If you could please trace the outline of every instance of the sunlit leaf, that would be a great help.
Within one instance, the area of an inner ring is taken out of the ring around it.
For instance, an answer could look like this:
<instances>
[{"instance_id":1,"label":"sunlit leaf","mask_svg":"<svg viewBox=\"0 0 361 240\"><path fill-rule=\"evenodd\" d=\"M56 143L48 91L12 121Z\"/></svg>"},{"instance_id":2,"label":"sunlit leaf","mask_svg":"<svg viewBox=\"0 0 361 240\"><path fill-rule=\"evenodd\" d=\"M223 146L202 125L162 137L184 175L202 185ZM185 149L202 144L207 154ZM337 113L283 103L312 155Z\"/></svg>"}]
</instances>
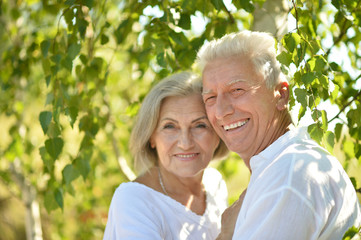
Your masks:
<instances>
[{"instance_id":1,"label":"sunlit leaf","mask_svg":"<svg viewBox=\"0 0 361 240\"><path fill-rule=\"evenodd\" d=\"M313 139L317 142L320 143L323 137L323 131L321 127L318 123L315 123L308 126L308 131L312 139Z\"/></svg>"},{"instance_id":2,"label":"sunlit leaf","mask_svg":"<svg viewBox=\"0 0 361 240\"><path fill-rule=\"evenodd\" d=\"M61 152L64 144L63 140L59 137L55 137L57 138L52 138L45 141L45 146L47 151L54 160L56 160Z\"/></svg>"},{"instance_id":3,"label":"sunlit leaf","mask_svg":"<svg viewBox=\"0 0 361 240\"><path fill-rule=\"evenodd\" d=\"M47 133L49 125L51 121L52 117L52 113L48 111L44 111L40 113L39 118L40 123L43 131L45 135Z\"/></svg>"},{"instance_id":4,"label":"sunlit leaf","mask_svg":"<svg viewBox=\"0 0 361 240\"><path fill-rule=\"evenodd\" d=\"M66 184L68 185L74 180L79 177L79 171L75 168L74 168L72 164L69 164L65 166L62 172L63 178Z\"/></svg>"},{"instance_id":5,"label":"sunlit leaf","mask_svg":"<svg viewBox=\"0 0 361 240\"><path fill-rule=\"evenodd\" d=\"M45 40L41 42L41 49L43 57L47 57L49 48L50 46L50 42L49 40Z\"/></svg>"},{"instance_id":6,"label":"sunlit leaf","mask_svg":"<svg viewBox=\"0 0 361 240\"><path fill-rule=\"evenodd\" d=\"M307 86L308 85L312 83L316 78L315 74L312 72L308 72L303 75L301 77L302 82Z\"/></svg>"},{"instance_id":7,"label":"sunlit leaf","mask_svg":"<svg viewBox=\"0 0 361 240\"><path fill-rule=\"evenodd\" d=\"M53 191L49 190L45 193L44 200L44 204L47 211L49 213L53 210L57 209L59 206L55 198L55 195Z\"/></svg>"},{"instance_id":8,"label":"sunlit leaf","mask_svg":"<svg viewBox=\"0 0 361 240\"><path fill-rule=\"evenodd\" d=\"M41 147L40 149L39 147L39 152L43 162L47 169L50 173L52 173L54 168L54 161L47 151L45 147Z\"/></svg>"},{"instance_id":9,"label":"sunlit leaf","mask_svg":"<svg viewBox=\"0 0 361 240\"><path fill-rule=\"evenodd\" d=\"M61 188L57 188L54 193L55 199L59 207L62 209L64 208L63 196L63 192Z\"/></svg>"},{"instance_id":10,"label":"sunlit leaf","mask_svg":"<svg viewBox=\"0 0 361 240\"><path fill-rule=\"evenodd\" d=\"M301 103L302 106L306 108L308 104L308 98L307 91L304 89L298 88L294 90L296 98L299 103Z\"/></svg>"},{"instance_id":11,"label":"sunlit leaf","mask_svg":"<svg viewBox=\"0 0 361 240\"><path fill-rule=\"evenodd\" d=\"M180 27L184 29L188 29L186 30L190 29L191 25L191 19L189 14L186 14L182 13L180 17L180 19L178 25Z\"/></svg>"},{"instance_id":12,"label":"sunlit leaf","mask_svg":"<svg viewBox=\"0 0 361 240\"><path fill-rule=\"evenodd\" d=\"M289 55L291 54L284 52L286 51L282 51L277 57L277 60L281 63L287 66L289 66L291 64L292 60L292 55Z\"/></svg>"},{"instance_id":13,"label":"sunlit leaf","mask_svg":"<svg viewBox=\"0 0 361 240\"><path fill-rule=\"evenodd\" d=\"M333 151L335 143L335 136L333 132L329 131L327 131L324 136L324 137L323 141L326 148L332 155L333 153Z\"/></svg>"}]
</instances>

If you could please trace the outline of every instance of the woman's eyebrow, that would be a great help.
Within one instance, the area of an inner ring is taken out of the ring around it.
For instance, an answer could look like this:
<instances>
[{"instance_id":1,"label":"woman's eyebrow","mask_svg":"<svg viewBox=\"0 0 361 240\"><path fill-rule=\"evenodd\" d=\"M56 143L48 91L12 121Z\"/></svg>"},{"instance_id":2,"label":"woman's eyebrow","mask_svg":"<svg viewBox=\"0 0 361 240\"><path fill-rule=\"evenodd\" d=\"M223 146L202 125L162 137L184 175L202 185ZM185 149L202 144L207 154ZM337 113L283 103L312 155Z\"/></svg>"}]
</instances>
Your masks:
<instances>
[{"instance_id":1,"label":"woman's eyebrow","mask_svg":"<svg viewBox=\"0 0 361 240\"><path fill-rule=\"evenodd\" d=\"M207 119L207 117L205 116L201 116L203 117L200 117L192 121L192 123L196 122L203 119Z\"/></svg>"}]
</instances>

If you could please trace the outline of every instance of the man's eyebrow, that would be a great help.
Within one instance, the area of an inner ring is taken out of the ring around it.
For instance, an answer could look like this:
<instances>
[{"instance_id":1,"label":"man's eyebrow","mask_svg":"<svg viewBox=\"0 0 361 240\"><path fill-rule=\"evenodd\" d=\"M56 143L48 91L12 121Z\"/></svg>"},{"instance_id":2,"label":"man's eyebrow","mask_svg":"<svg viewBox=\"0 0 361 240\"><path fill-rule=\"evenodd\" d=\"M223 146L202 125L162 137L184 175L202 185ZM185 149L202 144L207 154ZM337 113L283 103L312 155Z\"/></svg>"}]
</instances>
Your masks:
<instances>
[{"instance_id":1,"label":"man's eyebrow","mask_svg":"<svg viewBox=\"0 0 361 240\"><path fill-rule=\"evenodd\" d=\"M226 86L229 86L239 82L248 82L244 79L235 79L231 81L226 84Z\"/></svg>"},{"instance_id":2,"label":"man's eyebrow","mask_svg":"<svg viewBox=\"0 0 361 240\"><path fill-rule=\"evenodd\" d=\"M236 83L241 82L247 82L247 80L243 79L235 79L225 84L226 86L230 86ZM213 92L212 90L203 90L202 95L204 95L209 94Z\"/></svg>"},{"instance_id":3,"label":"man's eyebrow","mask_svg":"<svg viewBox=\"0 0 361 240\"><path fill-rule=\"evenodd\" d=\"M202 92L202 96L203 95L209 94L213 92L212 90L203 90Z\"/></svg>"}]
</instances>

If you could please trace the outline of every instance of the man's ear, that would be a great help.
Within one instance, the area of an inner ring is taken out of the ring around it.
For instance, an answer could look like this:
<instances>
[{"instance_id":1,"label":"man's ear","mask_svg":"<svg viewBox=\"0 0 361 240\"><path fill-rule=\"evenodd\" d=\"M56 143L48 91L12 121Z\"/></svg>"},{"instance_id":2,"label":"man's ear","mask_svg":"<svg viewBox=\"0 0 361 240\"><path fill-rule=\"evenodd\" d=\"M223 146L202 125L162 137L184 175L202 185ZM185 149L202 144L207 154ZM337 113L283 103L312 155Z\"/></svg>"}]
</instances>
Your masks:
<instances>
[{"instance_id":1,"label":"man's ear","mask_svg":"<svg viewBox=\"0 0 361 240\"><path fill-rule=\"evenodd\" d=\"M279 111L283 111L283 110L287 109L289 98L289 86L288 82L284 81L280 83L279 83L276 88L275 90L276 92L277 101L276 106Z\"/></svg>"}]
</instances>

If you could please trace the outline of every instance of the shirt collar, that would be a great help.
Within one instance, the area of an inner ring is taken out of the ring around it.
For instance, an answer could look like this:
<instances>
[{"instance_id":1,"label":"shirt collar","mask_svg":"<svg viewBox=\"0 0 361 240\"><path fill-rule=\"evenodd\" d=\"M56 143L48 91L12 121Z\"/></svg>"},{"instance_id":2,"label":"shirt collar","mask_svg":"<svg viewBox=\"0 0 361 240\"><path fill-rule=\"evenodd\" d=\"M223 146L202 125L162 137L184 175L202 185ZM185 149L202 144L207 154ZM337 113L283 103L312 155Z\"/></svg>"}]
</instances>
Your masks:
<instances>
[{"instance_id":1,"label":"shirt collar","mask_svg":"<svg viewBox=\"0 0 361 240\"><path fill-rule=\"evenodd\" d=\"M253 173L257 168L258 168L269 161L271 161L284 149L289 145L294 142L295 139L306 138L310 138L308 137L307 128L305 127L297 128L292 125L290 128L290 131L288 131L283 135L280 137L260 153L250 158L250 167Z\"/></svg>"}]
</instances>

